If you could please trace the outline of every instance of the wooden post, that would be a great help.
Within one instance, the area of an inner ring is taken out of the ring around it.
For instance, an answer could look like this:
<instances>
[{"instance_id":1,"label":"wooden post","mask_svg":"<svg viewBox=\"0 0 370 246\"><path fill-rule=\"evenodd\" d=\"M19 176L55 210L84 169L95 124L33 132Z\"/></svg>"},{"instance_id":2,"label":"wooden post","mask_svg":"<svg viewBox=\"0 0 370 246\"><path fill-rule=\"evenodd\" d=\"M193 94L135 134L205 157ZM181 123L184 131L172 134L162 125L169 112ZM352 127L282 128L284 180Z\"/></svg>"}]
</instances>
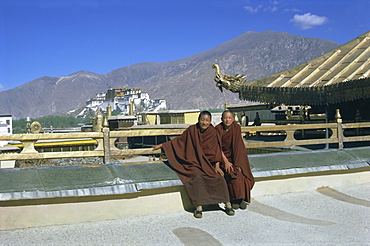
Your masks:
<instances>
[{"instance_id":1,"label":"wooden post","mask_svg":"<svg viewBox=\"0 0 370 246\"><path fill-rule=\"evenodd\" d=\"M288 130L284 131L286 132L286 137L284 141L291 141L295 140L294 136L295 130Z\"/></svg>"},{"instance_id":2,"label":"wooden post","mask_svg":"<svg viewBox=\"0 0 370 246\"><path fill-rule=\"evenodd\" d=\"M355 122L357 123L361 122L362 116L361 118L360 112L358 109L356 112L355 118ZM356 134L358 137L361 133L362 134L361 128L356 128Z\"/></svg>"},{"instance_id":3,"label":"wooden post","mask_svg":"<svg viewBox=\"0 0 370 246\"><path fill-rule=\"evenodd\" d=\"M37 153L39 152L35 150L34 145L36 141L37 140L21 140L21 141L23 145L23 150L21 151L22 155L24 153Z\"/></svg>"},{"instance_id":4,"label":"wooden post","mask_svg":"<svg viewBox=\"0 0 370 246\"><path fill-rule=\"evenodd\" d=\"M338 140L338 147L339 149L343 149L344 145L344 138L343 134L342 121L340 113L340 109L336 109L336 113L335 117L337 122Z\"/></svg>"},{"instance_id":5,"label":"wooden post","mask_svg":"<svg viewBox=\"0 0 370 246\"><path fill-rule=\"evenodd\" d=\"M103 133L103 137L104 155L104 160L103 160L105 164L109 164L110 160L110 132L109 127L103 127L102 131Z\"/></svg>"},{"instance_id":6,"label":"wooden post","mask_svg":"<svg viewBox=\"0 0 370 246\"><path fill-rule=\"evenodd\" d=\"M328 124L329 122L329 105L330 104L326 103L325 111L326 111L325 123ZM325 130L325 137L327 141L329 137L329 130L327 127ZM329 143L326 143L326 145L325 149L329 149Z\"/></svg>"}]
</instances>

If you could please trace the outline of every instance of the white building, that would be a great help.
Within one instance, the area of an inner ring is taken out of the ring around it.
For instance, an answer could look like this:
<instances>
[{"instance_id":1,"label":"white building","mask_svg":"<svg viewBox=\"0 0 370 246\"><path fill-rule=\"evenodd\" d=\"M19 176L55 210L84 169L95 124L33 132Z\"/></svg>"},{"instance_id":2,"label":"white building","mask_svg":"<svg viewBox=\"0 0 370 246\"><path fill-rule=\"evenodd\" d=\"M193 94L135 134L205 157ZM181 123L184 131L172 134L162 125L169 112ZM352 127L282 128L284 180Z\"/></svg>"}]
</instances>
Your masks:
<instances>
[{"instance_id":1,"label":"white building","mask_svg":"<svg viewBox=\"0 0 370 246\"><path fill-rule=\"evenodd\" d=\"M90 100L86 102L86 106L90 107L91 108L96 107L100 105L104 102L106 97L106 93L98 93L95 98L91 98Z\"/></svg>"},{"instance_id":2,"label":"white building","mask_svg":"<svg viewBox=\"0 0 370 246\"><path fill-rule=\"evenodd\" d=\"M0 135L11 135L13 131L12 126L12 116L10 115L0 115ZM8 151L14 152L17 147L5 146L8 142L9 141L0 141L0 153L5 152L10 152ZM0 161L0 168L14 168L15 164L15 160L7 160L3 161Z\"/></svg>"},{"instance_id":3,"label":"white building","mask_svg":"<svg viewBox=\"0 0 370 246\"><path fill-rule=\"evenodd\" d=\"M130 105L131 103L131 108L134 112L136 114L143 112L154 112L160 110L166 109L166 101L163 99L159 99L151 100L148 93L144 92L137 88L132 88L122 87L120 88L112 88L107 91L107 93L98 93L96 97L92 98L86 102L86 106L78 115L78 117L85 117L89 111L97 112L98 107L103 112L105 112L109 104L112 111L116 111L124 115L130 115Z\"/></svg>"},{"instance_id":4,"label":"white building","mask_svg":"<svg viewBox=\"0 0 370 246\"><path fill-rule=\"evenodd\" d=\"M12 116L10 115L0 115L0 135L8 135L12 134ZM7 145L7 141L0 141L0 146L4 146L6 143Z\"/></svg>"}]
</instances>

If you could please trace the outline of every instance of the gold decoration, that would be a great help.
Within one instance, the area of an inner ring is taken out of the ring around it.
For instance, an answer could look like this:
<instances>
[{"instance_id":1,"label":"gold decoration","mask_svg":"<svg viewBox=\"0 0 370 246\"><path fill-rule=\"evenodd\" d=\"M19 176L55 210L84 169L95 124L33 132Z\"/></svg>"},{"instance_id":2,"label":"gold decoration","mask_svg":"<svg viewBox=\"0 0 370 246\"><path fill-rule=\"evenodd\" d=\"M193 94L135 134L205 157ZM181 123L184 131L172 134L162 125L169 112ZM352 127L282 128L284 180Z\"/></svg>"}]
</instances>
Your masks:
<instances>
[{"instance_id":1,"label":"gold decoration","mask_svg":"<svg viewBox=\"0 0 370 246\"><path fill-rule=\"evenodd\" d=\"M247 76L235 74L237 75L231 75L227 74L221 75L220 70L220 66L217 64L213 64L212 67L216 70L215 73L214 81L216 82L216 86L219 87L219 88L222 93L222 87L235 93L240 91L240 86L246 81L246 77Z\"/></svg>"},{"instance_id":2,"label":"gold decoration","mask_svg":"<svg viewBox=\"0 0 370 246\"><path fill-rule=\"evenodd\" d=\"M42 128L41 124L39 122L35 121L30 125L30 129L32 133L36 134L41 132Z\"/></svg>"}]
</instances>

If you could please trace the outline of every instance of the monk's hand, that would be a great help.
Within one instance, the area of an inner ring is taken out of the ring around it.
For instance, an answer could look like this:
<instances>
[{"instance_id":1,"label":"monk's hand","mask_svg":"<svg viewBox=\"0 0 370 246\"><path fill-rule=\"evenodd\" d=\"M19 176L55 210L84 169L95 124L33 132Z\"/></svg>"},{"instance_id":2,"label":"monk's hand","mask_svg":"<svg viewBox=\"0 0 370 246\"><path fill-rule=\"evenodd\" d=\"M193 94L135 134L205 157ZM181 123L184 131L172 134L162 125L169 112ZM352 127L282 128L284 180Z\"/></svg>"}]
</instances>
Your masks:
<instances>
[{"instance_id":1,"label":"monk's hand","mask_svg":"<svg viewBox=\"0 0 370 246\"><path fill-rule=\"evenodd\" d=\"M216 173L218 173L222 176L224 176L224 173L220 167L220 163L218 161L215 165L214 170L215 168Z\"/></svg>"},{"instance_id":2,"label":"monk's hand","mask_svg":"<svg viewBox=\"0 0 370 246\"><path fill-rule=\"evenodd\" d=\"M228 161L226 161L225 164L225 170L228 172L226 173L230 173L233 172L234 168L232 163Z\"/></svg>"},{"instance_id":3,"label":"monk's hand","mask_svg":"<svg viewBox=\"0 0 370 246\"><path fill-rule=\"evenodd\" d=\"M152 150L156 150L161 148L162 146L162 144L158 144L160 145L156 145L152 147Z\"/></svg>"}]
</instances>

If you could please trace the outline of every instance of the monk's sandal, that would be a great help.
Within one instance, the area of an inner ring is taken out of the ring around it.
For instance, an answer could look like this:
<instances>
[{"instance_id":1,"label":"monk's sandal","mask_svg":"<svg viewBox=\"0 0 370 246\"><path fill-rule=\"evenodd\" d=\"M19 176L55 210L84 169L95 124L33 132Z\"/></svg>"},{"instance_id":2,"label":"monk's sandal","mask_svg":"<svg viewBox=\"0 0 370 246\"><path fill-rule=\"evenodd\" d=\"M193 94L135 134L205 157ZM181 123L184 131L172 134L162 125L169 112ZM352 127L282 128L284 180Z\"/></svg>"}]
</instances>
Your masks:
<instances>
[{"instance_id":1,"label":"monk's sandal","mask_svg":"<svg viewBox=\"0 0 370 246\"><path fill-rule=\"evenodd\" d=\"M235 212L233 208L226 208L228 207L225 208L226 214L231 216L235 214Z\"/></svg>"},{"instance_id":2,"label":"monk's sandal","mask_svg":"<svg viewBox=\"0 0 370 246\"><path fill-rule=\"evenodd\" d=\"M248 204L247 202L243 200L240 204L240 209L246 210L245 209L247 208Z\"/></svg>"},{"instance_id":3,"label":"monk's sandal","mask_svg":"<svg viewBox=\"0 0 370 246\"><path fill-rule=\"evenodd\" d=\"M194 217L197 218L202 218L202 211L196 210L194 212Z\"/></svg>"},{"instance_id":4,"label":"monk's sandal","mask_svg":"<svg viewBox=\"0 0 370 246\"><path fill-rule=\"evenodd\" d=\"M238 203L233 203L232 206L232 208L236 210L236 209L240 209L238 208L240 207Z\"/></svg>"}]
</instances>

